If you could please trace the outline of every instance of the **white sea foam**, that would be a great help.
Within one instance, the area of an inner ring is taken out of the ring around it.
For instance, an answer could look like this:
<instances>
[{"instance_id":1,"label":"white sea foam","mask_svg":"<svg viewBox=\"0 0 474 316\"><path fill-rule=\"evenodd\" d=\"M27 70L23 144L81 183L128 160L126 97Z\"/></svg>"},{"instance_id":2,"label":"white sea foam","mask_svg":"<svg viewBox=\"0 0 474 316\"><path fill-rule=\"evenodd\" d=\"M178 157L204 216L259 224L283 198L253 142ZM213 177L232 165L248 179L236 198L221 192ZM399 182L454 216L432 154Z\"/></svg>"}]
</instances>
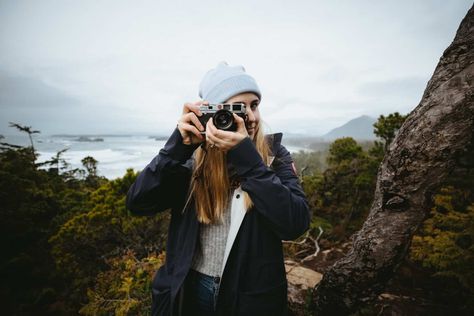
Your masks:
<instances>
[{"instance_id":1,"label":"white sea foam","mask_svg":"<svg viewBox=\"0 0 474 316\"><path fill-rule=\"evenodd\" d=\"M133 168L136 172L145 168L159 152L166 142L162 140L158 141L147 136L97 136L103 138L104 142L83 142L75 141L76 137L52 137L42 136L35 138L34 142L35 148L39 155L38 162L42 162L48 160L55 156L57 152L65 148L69 148L62 156L70 166L70 168L83 168L81 160L89 155L98 161L98 174L110 179L124 176L127 168ZM30 144L28 138L23 136L10 137L4 141L14 144L22 145L26 146ZM296 152L305 148L286 146L290 152Z\"/></svg>"},{"instance_id":2,"label":"white sea foam","mask_svg":"<svg viewBox=\"0 0 474 316\"><path fill-rule=\"evenodd\" d=\"M109 179L113 179L124 175L127 168L132 168L136 171L142 170L159 152L164 145L165 141L158 141L147 136L97 136L103 138L103 142L82 142L75 140L79 137L69 137L71 136L58 137L36 136L34 139L34 146L39 155L37 162L43 162L50 159L55 156L61 150L68 148L61 156L69 164L69 168L83 168L81 160L89 155L98 161L98 173ZM25 146L30 146L29 138L24 135L10 135L3 141L13 144Z\"/></svg>"}]
</instances>

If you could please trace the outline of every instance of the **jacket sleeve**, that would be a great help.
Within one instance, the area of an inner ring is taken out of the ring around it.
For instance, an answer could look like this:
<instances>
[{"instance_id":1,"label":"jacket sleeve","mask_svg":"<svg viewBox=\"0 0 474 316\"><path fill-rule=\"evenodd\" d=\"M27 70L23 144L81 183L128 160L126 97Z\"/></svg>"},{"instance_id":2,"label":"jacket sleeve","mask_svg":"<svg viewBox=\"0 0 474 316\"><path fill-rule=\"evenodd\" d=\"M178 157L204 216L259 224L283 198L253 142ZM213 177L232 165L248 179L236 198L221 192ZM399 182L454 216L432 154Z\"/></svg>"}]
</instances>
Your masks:
<instances>
[{"instance_id":1,"label":"jacket sleeve","mask_svg":"<svg viewBox=\"0 0 474 316\"><path fill-rule=\"evenodd\" d=\"M177 202L181 201L186 193L185 191L189 183L190 176L192 169L192 163L191 158L194 151L199 145L186 145L182 143L182 138L178 129L176 128L164 146L148 165L140 172L135 181L128 190L126 198L126 208L134 215L139 215L150 216L174 206Z\"/></svg>"},{"instance_id":2,"label":"jacket sleeve","mask_svg":"<svg viewBox=\"0 0 474 316\"><path fill-rule=\"evenodd\" d=\"M272 228L282 240L290 240L295 239L302 235L309 227L310 219L310 213L307 201L298 179L293 170L291 154L282 145L276 154L273 170L265 165L250 138L246 138L240 143L229 151L227 157L228 161L234 165L237 173L241 178L241 183L242 189L248 193L255 205L255 209L263 215L268 221Z\"/></svg>"}]
</instances>

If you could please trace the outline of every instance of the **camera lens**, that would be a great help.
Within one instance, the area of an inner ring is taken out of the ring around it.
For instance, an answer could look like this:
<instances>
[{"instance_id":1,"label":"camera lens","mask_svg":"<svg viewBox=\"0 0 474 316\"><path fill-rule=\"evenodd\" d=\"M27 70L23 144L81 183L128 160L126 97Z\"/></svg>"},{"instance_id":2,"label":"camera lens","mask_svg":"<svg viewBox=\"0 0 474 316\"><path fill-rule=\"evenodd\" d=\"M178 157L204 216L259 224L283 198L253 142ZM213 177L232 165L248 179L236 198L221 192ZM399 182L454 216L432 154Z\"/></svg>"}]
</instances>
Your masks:
<instances>
[{"instance_id":1,"label":"camera lens","mask_svg":"<svg viewBox=\"0 0 474 316\"><path fill-rule=\"evenodd\" d=\"M226 110L218 110L213 117L213 122L214 124L218 129L227 130L232 126L233 122L233 116L231 112Z\"/></svg>"}]
</instances>

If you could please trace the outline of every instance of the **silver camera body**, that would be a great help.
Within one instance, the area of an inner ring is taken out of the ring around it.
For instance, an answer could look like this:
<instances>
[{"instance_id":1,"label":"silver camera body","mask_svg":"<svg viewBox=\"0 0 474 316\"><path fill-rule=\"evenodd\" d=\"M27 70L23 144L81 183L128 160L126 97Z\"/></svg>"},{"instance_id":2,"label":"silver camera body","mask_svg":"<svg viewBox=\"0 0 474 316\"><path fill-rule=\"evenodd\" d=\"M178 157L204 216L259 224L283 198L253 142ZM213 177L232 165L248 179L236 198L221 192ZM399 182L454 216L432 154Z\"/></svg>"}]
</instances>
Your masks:
<instances>
[{"instance_id":1,"label":"silver camera body","mask_svg":"<svg viewBox=\"0 0 474 316\"><path fill-rule=\"evenodd\" d=\"M233 117L233 113L241 117L245 120L247 119L246 109L246 105L243 103L235 103L229 104L226 103L222 104L215 104L201 105L200 108L202 115L198 118L205 130L207 121L212 118L214 125L219 129L229 131L237 131L237 125Z\"/></svg>"}]
</instances>

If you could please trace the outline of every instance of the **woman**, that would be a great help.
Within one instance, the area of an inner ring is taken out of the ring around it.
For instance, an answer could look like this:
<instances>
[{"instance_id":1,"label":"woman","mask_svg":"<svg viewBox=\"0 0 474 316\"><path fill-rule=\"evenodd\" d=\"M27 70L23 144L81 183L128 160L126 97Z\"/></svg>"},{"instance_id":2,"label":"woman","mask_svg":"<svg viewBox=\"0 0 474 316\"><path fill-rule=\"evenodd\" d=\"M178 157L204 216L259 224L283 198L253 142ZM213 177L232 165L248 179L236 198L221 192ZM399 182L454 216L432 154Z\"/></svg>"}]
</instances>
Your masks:
<instances>
[{"instance_id":1,"label":"woman","mask_svg":"<svg viewBox=\"0 0 474 316\"><path fill-rule=\"evenodd\" d=\"M192 104L186 103L176 128L164 147L139 175L127 194L127 207L134 215L152 215L171 208L171 220L168 232L165 264L156 272L152 287L152 315L286 315L287 301L287 285L281 241L295 239L304 233L309 226L310 216L306 198L300 186L290 154L281 143L282 133L264 136L260 120L259 107L261 93L254 79L246 73L242 66L232 67L222 61L218 66L206 73L200 85L200 97L204 100ZM234 114L235 131L217 129L210 118L204 126L199 119L201 115L200 105L224 103L245 103L247 116L245 120Z\"/></svg>"}]
</instances>

